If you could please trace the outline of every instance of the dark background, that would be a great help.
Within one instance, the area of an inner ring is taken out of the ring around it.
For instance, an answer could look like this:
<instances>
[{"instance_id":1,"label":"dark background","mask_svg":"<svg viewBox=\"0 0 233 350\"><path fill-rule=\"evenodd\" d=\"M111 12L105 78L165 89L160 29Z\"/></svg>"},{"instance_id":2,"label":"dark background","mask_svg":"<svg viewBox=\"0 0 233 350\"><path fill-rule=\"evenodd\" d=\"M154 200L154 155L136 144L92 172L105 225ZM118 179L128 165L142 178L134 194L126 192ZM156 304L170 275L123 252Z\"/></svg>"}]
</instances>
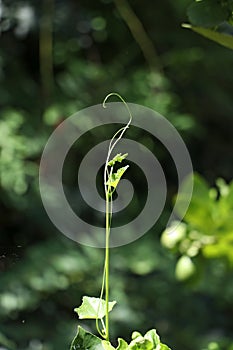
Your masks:
<instances>
[{"instance_id":1,"label":"dark background","mask_svg":"<svg viewBox=\"0 0 233 350\"><path fill-rule=\"evenodd\" d=\"M71 241L56 230L50 222L41 203L38 185L38 172L41 153L50 134L63 120L82 108L101 103L106 95L113 91L120 93L126 101L143 105L155 109L171 121L184 139L192 159L194 170L202 175L212 187L217 177L222 177L228 182L232 179L233 161L233 98L233 76L232 72L233 52L180 26L187 21L186 10L190 0L143 1L73 1L69 0L19 1L2 0L1 4L0 69L0 172L0 343L4 349L47 350L68 348L79 322L72 309L80 304L82 295L99 296L104 251L83 246ZM118 336L125 337L128 341L133 330L145 331L153 327L157 329L163 341L173 349L197 350L212 349L231 349L233 323L233 291L232 268L222 259L207 259L201 254L198 261L202 273L184 282L177 281L174 273L177 257L161 246L159 238L165 226L163 217L156 226L141 239L129 245L111 250L111 299L116 299L119 304L111 316L113 344ZM168 179L168 202L164 212L164 219L171 206L171 200L177 189L173 166L168 155L161 149L158 156L165 168ZM75 162L83 156L90 145L90 138L83 140L81 150L74 149L67 167L67 185L74 186L76 166ZM141 185L141 173L138 169L133 176L136 194L133 211L140 210L140 199L145 192ZM112 135L112 128L93 133L91 141L94 145ZM94 322L81 321L82 325L94 331ZM87 208L83 213L93 221L91 210ZM132 130L131 137L144 138ZM81 202L76 204L80 208L84 208Z\"/></svg>"}]
</instances>

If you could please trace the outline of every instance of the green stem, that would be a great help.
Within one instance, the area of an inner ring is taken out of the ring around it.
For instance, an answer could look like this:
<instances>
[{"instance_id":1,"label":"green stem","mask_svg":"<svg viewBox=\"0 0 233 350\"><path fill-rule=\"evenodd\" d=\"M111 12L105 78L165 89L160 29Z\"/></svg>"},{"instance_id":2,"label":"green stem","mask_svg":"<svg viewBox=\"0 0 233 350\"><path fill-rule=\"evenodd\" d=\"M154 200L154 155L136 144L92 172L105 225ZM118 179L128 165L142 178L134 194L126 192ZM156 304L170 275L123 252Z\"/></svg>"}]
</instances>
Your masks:
<instances>
[{"instance_id":1,"label":"green stem","mask_svg":"<svg viewBox=\"0 0 233 350\"><path fill-rule=\"evenodd\" d=\"M110 142L106 159L104 173L104 186L106 207L105 210L105 257L104 268L100 298L101 301L102 297L105 290L105 306L106 304L105 313L105 325L102 319L101 320L103 327L103 333L99 327L98 321L99 307L97 312L96 325L98 331L101 336L109 342L109 269L110 249L109 245L110 239L110 234L112 215L112 191L111 187L108 183L108 179L110 179L113 171L113 167L111 167L109 172L108 165L109 161L112 151L123 135L130 124L132 119L131 113L127 104L121 96L117 93L111 93L104 98L103 107L106 108L106 102L109 97L113 96L117 96L124 104L129 113L130 118L126 126L121 128L115 133Z\"/></svg>"},{"instance_id":2,"label":"green stem","mask_svg":"<svg viewBox=\"0 0 233 350\"><path fill-rule=\"evenodd\" d=\"M156 70L160 70L162 73L162 68L159 56L156 51L153 41L149 37L142 23L127 0L114 0L117 9L122 18L125 22L137 44L138 44L148 64L152 71Z\"/></svg>"},{"instance_id":3,"label":"green stem","mask_svg":"<svg viewBox=\"0 0 233 350\"><path fill-rule=\"evenodd\" d=\"M105 325L103 319L101 319L101 323L103 327L103 331L100 330L99 325L99 321L98 317L100 309L100 302L98 308L97 312L96 325L97 330L101 337L105 338L106 330ZM105 262L104 264L104 270L102 279L102 283L100 296L100 300L102 300L105 286L105 272L106 274L105 267Z\"/></svg>"},{"instance_id":4,"label":"green stem","mask_svg":"<svg viewBox=\"0 0 233 350\"><path fill-rule=\"evenodd\" d=\"M106 235L105 248L105 291L106 311L106 317L105 321L106 331L106 340L109 341L109 262L110 252L109 248L110 228L110 218L111 214L110 207L111 203L109 201L109 187L108 185L108 190L106 194Z\"/></svg>"},{"instance_id":5,"label":"green stem","mask_svg":"<svg viewBox=\"0 0 233 350\"><path fill-rule=\"evenodd\" d=\"M45 107L50 103L52 98L54 81L53 66L53 24L54 4L54 0L43 0L42 5L43 6L42 11L43 11L40 23L40 36L39 40L40 62L40 66L41 84L43 99Z\"/></svg>"}]
</instances>

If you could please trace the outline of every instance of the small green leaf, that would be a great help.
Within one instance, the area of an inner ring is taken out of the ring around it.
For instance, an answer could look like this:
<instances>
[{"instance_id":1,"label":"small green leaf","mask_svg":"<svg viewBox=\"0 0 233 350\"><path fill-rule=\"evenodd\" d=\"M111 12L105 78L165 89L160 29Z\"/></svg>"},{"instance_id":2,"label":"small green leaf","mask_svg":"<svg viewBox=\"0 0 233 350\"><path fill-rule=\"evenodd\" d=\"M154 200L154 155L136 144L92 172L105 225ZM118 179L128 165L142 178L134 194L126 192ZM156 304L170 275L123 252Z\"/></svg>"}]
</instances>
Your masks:
<instances>
[{"instance_id":1,"label":"small green leaf","mask_svg":"<svg viewBox=\"0 0 233 350\"><path fill-rule=\"evenodd\" d=\"M132 340L129 345L128 345L126 341L120 338L118 340L118 345L116 349L117 350L171 350L167 345L163 344L160 342L160 338L155 329L152 329L147 332L144 336L140 333L138 331L134 331L132 334ZM106 350L111 350L114 348L110 347L112 348L106 348Z\"/></svg>"},{"instance_id":2,"label":"small green leaf","mask_svg":"<svg viewBox=\"0 0 233 350\"><path fill-rule=\"evenodd\" d=\"M142 337L134 340L130 343L128 348L132 350L154 350L153 344L148 340Z\"/></svg>"},{"instance_id":3,"label":"small green leaf","mask_svg":"<svg viewBox=\"0 0 233 350\"><path fill-rule=\"evenodd\" d=\"M150 340L153 345L154 350L160 343L160 338L155 329L151 329L153 330L149 330L145 335L144 338Z\"/></svg>"},{"instance_id":4,"label":"small green leaf","mask_svg":"<svg viewBox=\"0 0 233 350\"><path fill-rule=\"evenodd\" d=\"M120 162L121 163L128 155L128 153L123 154L123 155L120 153L116 155L116 157L115 155L113 159L108 162L108 166L114 166L116 162Z\"/></svg>"},{"instance_id":5,"label":"small green leaf","mask_svg":"<svg viewBox=\"0 0 233 350\"><path fill-rule=\"evenodd\" d=\"M78 330L76 335L71 344L70 350L88 350L86 349L93 350L105 350L104 346L103 348L102 340L96 336L82 328L83 327L78 326Z\"/></svg>"},{"instance_id":6,"label":"small green leaf","mask_svg":"<svg viewBox=\"0 0 233 350\"><path fill-rule=\"evenodd\" d=\"M106 314L106 304L105 300L99 298L83 296L83 301L80 307L74 309L74 310L78 315L80 319L102 319ZM111 311L116 303L116 301L112 301L114 302L109 302L109 312Z\"/></svg>"},{"instance_id":7,"label":"small green leaf","mask_svg":"<svg viewBox=\"0 0 233 350\"><path fill-rule=\"evenodd\" d=\"M107 350L115 350L115 349L111 344L109 341L103 340L102 343L104 349Z\"/></svg>"},{"instance_id":8,"label":"small green leaf","mask_svg":"<svg viewBox=\"0 0 233 350\"><path fill-rule=\"evenodd\" d=\"M128 345L126 341L124 339L120 338L118 340L118 345L116 349L119 350L126 350L128 349Z\"/></svg>"},{"instance_id":9,"label":"small green leaf","mask_svg":"<svg viewBox=\"0 0 233 350\"><path fill-rule=\"evenodd\" d=\"M106 184L115 189L117 186L121 178L129 166L129 165L126 166L121 168L116 171L118 172L111 174L111 175Z\"/></svg>"},{"instance_id":10,"label":"small green leaf","mask_svg":"<svg viewBox=\"0 0 233 350\"><path fill-rule=\"evenodd\" d=\"M132 334L131 338L133 339L131 340L134 340L138 338L141 338L142 336L142 334L140 332L136 331L135 330Z\"/></svg>"},{"instance_id":11,"label":"small green leaf","mask_svg":"<svg viewBox=\"0 0 233 350\"><path fill-rule=\"evenodd\" d=\"M186 24L181 25L185 28L188 28L209 39L225 47L229 48L233 50L233 35L231 35L223 33L206 28L194 26L187 24Z\"/></svg>"},{"instance_id":12,"label":"small green leaf","mask_svg":"<svg viewBox=\"0 0 233 350\"><path fill-rule=\"evenodd\" d=\"M154 349L153 344L148 338L147 340L145 336L144 338L139 332L135 331L132 335L132 340L129 345L129 349L134 350L152 350Z\"/></svg>"}]
</instances>

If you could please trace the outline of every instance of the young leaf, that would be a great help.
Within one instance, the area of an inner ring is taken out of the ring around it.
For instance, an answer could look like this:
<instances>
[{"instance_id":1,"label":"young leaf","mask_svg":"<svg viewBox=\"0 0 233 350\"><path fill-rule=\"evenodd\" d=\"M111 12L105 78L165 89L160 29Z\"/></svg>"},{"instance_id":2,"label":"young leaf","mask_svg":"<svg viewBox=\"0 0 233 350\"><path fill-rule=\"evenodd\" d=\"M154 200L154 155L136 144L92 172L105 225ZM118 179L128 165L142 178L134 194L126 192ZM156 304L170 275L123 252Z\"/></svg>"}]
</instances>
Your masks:
<instances>
[{"instance_id":1,"label":"young leaf","mask_svg":"<svg viewBox=\"0 0 233 350\"><path fill-rule=\"evenodd\" d=\"M127 343L124 339L120 338L118 340L118 345L116 349L117 350L128 350L129 348L128 344Z\"/></svg>"},{"instance_id":2,"label":"young leaf","mask_svg":"<svg viewBox=\"0 0 233 350\"><path fill-rule=\"evenodd\" d=\"M142 337L141 338L137 338L130 343L128 349L133 350L156 350L158 349L154 348L152 343L148 340ZM160 350L159 348L158 350Z\"/></svg>"},{"instance_id":3,"label":"young leaf","mask_svg":"<svg viewBox=\"0 0 233 350\"><path fill-rule=\"evenodd\" d=\"M99 298L83 296L83 301L80 307L74 309L74 310L78 315L80 319L97 319L95 318L102 319L106 314L106 304L105 300ZM114 302L109 302L109 312L111 311L116 303L116 301L112 301Z\"/></svg>"},{"instance_id":4,"label":"young leaf","mask_svg":"<svg viewBox=\"0 0 233 350\"><path fill-rule=\"evenodd\" d=\"M76 335L71 344L70 350L88 350L86 349L93 350L105 350L105 349L102 344L102 340L91 333L87 332L86 330L79 326L78 325L78 330Z\"/></svg>"},{"instance_id":5,"label":"young leaf","mask_svg":"<svg viewBox=\"0 0 233 350\"><path fill-rule=\"evenodd\" d=\"M113 159L108 162L108 166L114 166L116 162L117 162L121 163L128 155L128 153L123 154L123 155L120 153L116 155L116 157L115 155Z\"/></svg>"},{"instance_id":6,"label":"young leaf","mask_svg":"<svg viewBox=\"0 0 233 350\"><path fill-rule=\"evenodd\" d=\"M163 344L160 342L160 338L157 333L155 329L151 329L153 330L149 330L143 337L139 332L133 332L132 336L132 340L128 347L124 348L122 346L122 350L130 349L131 350L171 350L167 345ZM121 348L118 349L121 350Z\"/></svg>"},{"instance_id":7,"label":"young leaf","mask_svg":"<svg viewBox=\"0 0 233 350\"><path fill-rule=\"evenodd\" d=\"M115 350L115 349L111 344L109 341L103 340L102 343L104 350Z\"/></svg>"},{"instance_id":8,"label":"young leaf","mask_svg":"<svg viewBox=\"0 0 233 350\"><path fill-rule=\"evenodd\" d=\"M111 174L111 175L108 180L106 184L115 189L116 189L117 186L122 176L125 172L129 166L128 165L126 166L121 168L116 171L118 172Z\"/></svg>"},{"instance_id":9,"label":"young leaf","mask_svg":"<svg viewBox=\"0 0 233 350\"><path fill-rule=\"evenodd\" d=\"M149 330L145 335L144 338L149 340L153 344L153 348L156 349L157 345L160 344L160 338L155 329L153 329Z\"/></svg>"}]
</instances>

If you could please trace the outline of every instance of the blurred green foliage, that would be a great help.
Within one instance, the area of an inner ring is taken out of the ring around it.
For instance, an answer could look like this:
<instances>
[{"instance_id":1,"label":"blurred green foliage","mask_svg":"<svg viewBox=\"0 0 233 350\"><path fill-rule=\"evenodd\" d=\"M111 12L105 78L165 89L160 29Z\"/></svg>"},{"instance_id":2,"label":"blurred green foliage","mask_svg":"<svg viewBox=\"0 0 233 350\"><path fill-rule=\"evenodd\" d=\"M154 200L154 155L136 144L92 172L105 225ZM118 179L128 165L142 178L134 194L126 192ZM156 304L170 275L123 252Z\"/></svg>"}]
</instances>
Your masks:
<instances>
[{"instance_id":1,"label":"blurred green foliage","mask_svg":"<svg viewBox=\"0 0 233 350\"><path fill-rule=\"evenodd\" d=\"M220 258L225 259L231 269L233 265L233 229L232 225L233 209L233 180L229 185L222 179L217 179L215 187L209 188L205 180L196 174L194 177L194 185L192 198L188 209L185 215L184 222L180 223L175 221L163 233L161 239L163 245L181 255L177 263L176 272L177 278L181 280L188 278L195 272L195 266L191 259L196 257L200 254L207 258ZM183 182L183 195L179 200L177 209L182 208L182 203L185 199L186 188L190 188L190 177Z\"/></svg>"},{"instance_id":2,"label":"blurred green foliage","mask_svg":"<svg viewBox=\"0 0 233 350\"><path fill-rule=\"evenodd\" d=\"M129 342L132 331L137 329L144 334L151 328L156 328L164 342L174 349L199 350L232 350L233 308L232 247L232 190L233 138L232 62L233 52L181 28L181 23L186 21L186 10L191 2L185 0L143 3L137 0L128 3L145 30L153 46L158 66L151 68L146 60L139 40L132 37L129 23L122 18L118 9L125 1L102 0L98 2L84 1L4 1L0 3L1 15L0 78L0 231L0 344L5 349L36 350L67 349L79 323L93 331L90 321L78 321L73 308L80 304L82 295L98 295L101 282L103 251L82 246L67 239L52 226L43 209L38 188L38 172L41 153L48 137L60 122L82 108L102 102L108 92L117 91L128 101L151 107L169 119L182 135L190 152L195 170L203 176L195 176L194 196L191 205L175 239L168 244L171 251L163 248L160 243L161 232L165 229L173 198L177 190L176 172L168 154L153 138L139 130L132 130L130 137L139 139L155 152L165 171L168 184L168 202L161 219L147 235L130 245L111 250L111 299L119 301L111 317L113 338L122 337ZM92 133L88 140L83 140L81 148L73 150L64 181L71 194L76 184L76 166L91 144L96 144L113 133L107 128ZM139 170L133 178L136 191L134 205L129 214L140 211L142 199L145 194ZM53 51L43 52L47 37L52 38L48 24L53 21ZM91 220L96 220L95 215L77 198L76 205ZM53 64L52 71L45 65L49 56ZM52 75L42 80L43 68ZM177 280L176 275L183 277L181 282ZM216 183L215 178L223 178Z\"/></svg>"},{"instance_id":3,"label":"blurred green foliage","mask_svg":"<svg viewBox=\"0 0 233 350\"><path fill-rule=\"evenodd\" d=\"M194 31L204 36L205 37L231 49L233 49L233 0L194 0L196 1L190 4L187 10L187 14L191 25L184 25L184 27L190 28Z\"/></svg>"}]
</instances>

